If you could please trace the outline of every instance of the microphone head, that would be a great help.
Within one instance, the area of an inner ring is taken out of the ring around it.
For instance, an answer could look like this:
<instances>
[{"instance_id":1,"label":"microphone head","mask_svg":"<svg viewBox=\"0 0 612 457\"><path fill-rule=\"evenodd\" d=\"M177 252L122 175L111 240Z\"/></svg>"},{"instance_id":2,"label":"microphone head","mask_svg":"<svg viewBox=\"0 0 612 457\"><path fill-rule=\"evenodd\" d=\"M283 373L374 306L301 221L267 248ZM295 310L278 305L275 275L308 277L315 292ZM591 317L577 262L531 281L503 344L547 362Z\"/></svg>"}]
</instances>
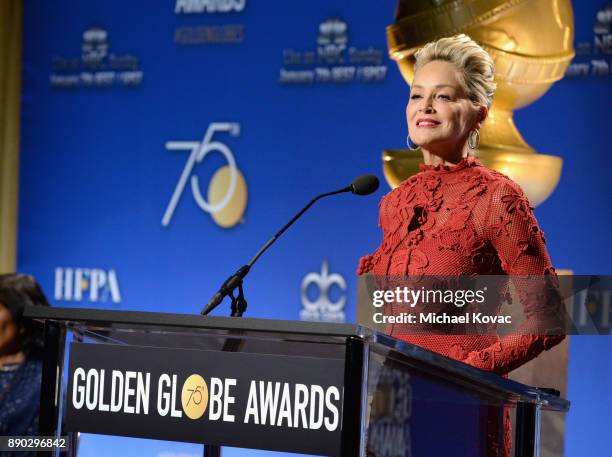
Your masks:
<instances>
[{"instance_id":1,"label":"microphone head","mask_svg":"<svg viewBox=\"0 0 612 457\"><path fill-rule=\"evenodd\" d=\"M368 195L374 193L378 188L380 183L377 177L373 175L362 175L353 180L351 186L351 192L357 195Z\"/></svg>"}]
</instances>

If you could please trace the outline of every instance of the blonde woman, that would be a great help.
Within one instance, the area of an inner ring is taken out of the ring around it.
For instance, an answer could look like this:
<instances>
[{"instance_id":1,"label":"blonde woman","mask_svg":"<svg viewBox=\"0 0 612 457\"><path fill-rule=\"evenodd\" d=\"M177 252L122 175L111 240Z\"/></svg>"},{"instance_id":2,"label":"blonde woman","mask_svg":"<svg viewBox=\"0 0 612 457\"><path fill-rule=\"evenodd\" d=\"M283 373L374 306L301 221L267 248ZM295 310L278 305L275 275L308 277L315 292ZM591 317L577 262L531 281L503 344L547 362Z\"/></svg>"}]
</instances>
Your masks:
<instances>
[{"instance_id":1,"label":"blonde woman","mask_svg":"<svg viewBox=\"0 0 612 457\"><path fill-rule=\"evenodd\" d=\"M481 47L467 36L462 34L426 44L416 55L415 74L406 111L410 147L421 149L424 162L419 173L406 180L381 200L379 224L383 232L382 242L373 253L360 259L358 274L372 273L377 276L466 275L556 275L544 244L544 237L532 212L532 208L519 186L506 176L483 166L475 154L480 138L479 131L486 119L496 87L493 60ZM560 342L564 335L511 335L500 338L496 335L436 335L416 334L408 324L396 324L387 329L391 335L482 369L504 375ZM524 293L521 299L527 317L543 304ZM509 422L506 421L506 453L509 445ZM401 313L401 307L394 305L388 313Z\"/></svg>"}]
</instances>

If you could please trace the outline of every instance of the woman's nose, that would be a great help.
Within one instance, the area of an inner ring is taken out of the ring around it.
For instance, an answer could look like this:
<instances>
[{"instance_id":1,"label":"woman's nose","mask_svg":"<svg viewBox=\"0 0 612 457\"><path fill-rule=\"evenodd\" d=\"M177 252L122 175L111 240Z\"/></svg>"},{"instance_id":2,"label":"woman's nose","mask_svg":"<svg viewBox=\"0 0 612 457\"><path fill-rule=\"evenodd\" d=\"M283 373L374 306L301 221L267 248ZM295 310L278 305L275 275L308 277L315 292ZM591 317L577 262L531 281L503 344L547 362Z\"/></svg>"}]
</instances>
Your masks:
<instances>
[{"instance_id":1,"label":"woman's nose","mask_svg":"<svg viewBox=\"0 0 612 457\"><path fill-rule=\"evenodd\" d=\"M425 97L422 99L422 103L420 107L420 111L424 113L431 113L434 111L433 104L433 100L431 96L427 96L429 97Z\"/></svg>"},{"instance_id":2,"label":"woman's nose","mask_svg":"<svg viewBox=\"0 0 612 457\"><path fill-rule=\"evenodd\" d=\"M419 111L423 112L424 113L432 113L434 110L432 101L429 99L424 99L423 102L420 107Z\"/></svg>"}]
</instances>

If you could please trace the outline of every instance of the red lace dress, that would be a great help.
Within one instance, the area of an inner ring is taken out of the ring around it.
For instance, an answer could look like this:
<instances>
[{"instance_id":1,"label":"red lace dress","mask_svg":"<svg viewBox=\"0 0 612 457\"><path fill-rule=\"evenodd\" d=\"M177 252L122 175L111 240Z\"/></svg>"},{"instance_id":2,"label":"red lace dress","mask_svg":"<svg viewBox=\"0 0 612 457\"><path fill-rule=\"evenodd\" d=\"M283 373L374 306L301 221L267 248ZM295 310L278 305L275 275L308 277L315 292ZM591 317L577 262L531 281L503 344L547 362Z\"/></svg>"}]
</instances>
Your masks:
<instances>
[{"instance_id":1,"label":"red lace dress","mask_svg":"<svg viewBox=\"0 0 612 457\"><path fill-rule=\"evenodd\" d=\"M468 156L454 166L430 165L421 164L421 172L404 181L381 199L379 225L384 233L382 243L373 253L360 259L357 275L368 273L378 276L463 275L556 275L545 246L544 235L538 225L528 201L519 186L506 176L483 166L477 158ZM392 336L482 369L504 375L560 342L565 336L531 335L527 334L511 335L500 338L495 335L420 335L410 331L404 324L395 324L386 329ZM536 312L542 301L523 293L520 297L526 318ZM509 449L509 420L506 425L506 453ZM397 314L398 309L392 307L390 311Z\"/></svg>"}]
</instances>

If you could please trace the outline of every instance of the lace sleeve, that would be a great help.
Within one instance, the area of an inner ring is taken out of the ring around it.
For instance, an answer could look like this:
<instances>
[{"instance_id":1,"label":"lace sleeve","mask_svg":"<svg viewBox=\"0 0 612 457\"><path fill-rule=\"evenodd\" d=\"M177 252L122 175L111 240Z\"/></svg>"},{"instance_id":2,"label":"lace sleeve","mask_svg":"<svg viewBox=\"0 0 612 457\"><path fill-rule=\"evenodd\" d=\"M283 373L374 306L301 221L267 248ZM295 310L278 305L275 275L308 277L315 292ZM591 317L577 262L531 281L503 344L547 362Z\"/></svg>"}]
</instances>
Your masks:
<instances>
[{"instance_id":1,"label":"lace sleeve","mask_svg":"<svg viewBox=\"0 0 612 457\"><path fill-rule=\"evenodd\" d=\"M546 249L544 235L538 224L528 200L518 185L510 181L503 180L492 192L484 228L485 237L495 249L500 260L504 272L510 276L524 311L525 319L515 333L502 337L493 345L480 351L453 355L454 357L474 366L501 374L506 374L534 358L544 350L548 350L564 339L561 318L562 302L558 289L557 277Z\"/></svg>"},{"instance_id":2,"label":"lace sleeve","mask_svg":"<svg viewBox=\"0 0 612 457\"><path fill-rule=\"evenodd\" d=\"M380 245L374 252L370 254L360 257L356 274L359 276L368 273L373 269L375 265L380 259ZM385 209L386 200L384 196L378 205L379 211L378 227L381 229L384 240L385 232L385 224L383 223L384 215L383 213Z\"/></svg>"}]
</instances>

